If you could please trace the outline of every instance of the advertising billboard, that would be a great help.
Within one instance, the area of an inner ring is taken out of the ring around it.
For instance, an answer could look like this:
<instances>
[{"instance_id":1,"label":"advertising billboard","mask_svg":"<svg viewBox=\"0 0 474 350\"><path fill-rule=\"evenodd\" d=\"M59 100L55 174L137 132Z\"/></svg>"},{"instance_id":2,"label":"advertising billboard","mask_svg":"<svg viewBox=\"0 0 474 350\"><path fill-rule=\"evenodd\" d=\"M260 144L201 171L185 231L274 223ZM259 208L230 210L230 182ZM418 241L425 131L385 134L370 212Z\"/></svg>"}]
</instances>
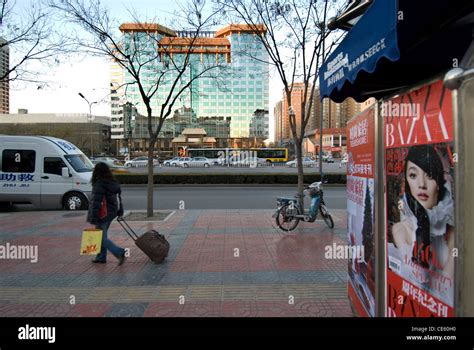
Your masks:
<instances>
[{"instance_id":1,"label":"advertising billboard","mask_svg":"<svg viewBox=\"0 0 474 350\"><path fill-rule=\"evenodd\" d=\"M371 107L349 121L347 127L347 147L348 157L347 180L348 244L349 250L355 253L350 255L348 270L349 274L349 282L348 291L351 302L358 315L375 317L375 234L374 202L375 146L374 140L375 132L374 127L375 109Z\"/></svg>"},{"instance_id":2,"label":"advertising billboard","mask_svg":"<svg viewBox=\"0 0 474 350\"><path fill-rule=\"evenodd\" d=\"M456 254L454 243L454 170L452 101L450 91L446 89L441 81L437 81L382 103L381 114L384 121L385 164L387 251L387 315L394 317L445 317L454 316L454 261Z\"/></svg>"}]
</instances>

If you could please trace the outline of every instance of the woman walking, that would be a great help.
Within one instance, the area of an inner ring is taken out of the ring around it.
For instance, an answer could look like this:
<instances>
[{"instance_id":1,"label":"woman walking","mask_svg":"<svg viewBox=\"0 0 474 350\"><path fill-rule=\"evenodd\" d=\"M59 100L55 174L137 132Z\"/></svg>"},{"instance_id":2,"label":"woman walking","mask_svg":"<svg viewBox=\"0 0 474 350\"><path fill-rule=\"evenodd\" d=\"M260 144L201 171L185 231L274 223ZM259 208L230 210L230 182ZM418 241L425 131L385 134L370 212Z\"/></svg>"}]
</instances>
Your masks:
<instances>
[{"instance_id":1,"label":"woman walking","mask_svg":"<svg viewBox=\"0 0 474 350\"><path fill-rule=\"evenodd\" d=\"M120 196L121 190L119 183L115 179L110 169L107 164L100 162L96 164L93 172L91 181L93 188L87 217L87 221L92 224L98 229L102 230L102 244L100 253L95 258L92 262L97 263L106 263L107 259L107 249L119 260L118 266L122 265L125 260L125 250L115 245L107 236L111 222L118 216L123 216L123 209Z\"/></svg>"}]
</instances>

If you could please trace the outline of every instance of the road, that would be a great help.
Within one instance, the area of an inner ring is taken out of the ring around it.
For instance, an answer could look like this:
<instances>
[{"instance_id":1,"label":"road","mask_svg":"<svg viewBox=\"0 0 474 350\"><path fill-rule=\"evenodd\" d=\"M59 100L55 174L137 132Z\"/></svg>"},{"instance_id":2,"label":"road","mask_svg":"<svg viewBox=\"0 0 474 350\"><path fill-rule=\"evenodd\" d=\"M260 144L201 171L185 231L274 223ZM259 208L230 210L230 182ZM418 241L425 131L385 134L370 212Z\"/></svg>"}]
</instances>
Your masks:
<instances>
[{"instance_id":1,"label":"road","mask_svg":"<svg viewBox=\"0 0 474 350\"><path fill-rule=\"evenodd\" d=\"M285 196L292 197L296 192L296 186L190 186L182 185L180 186L167 186L157 187L154 192L154 205L155 209L180 209L180 204L184 204L184 208L181 205L181 209L271 209L276 208L276 196ZM122 196L126 210L144 210L146 207L146 186L122 186ZM346 188L342 186L325 186L325 201L329 208L338 209L346 209ZM310 200L305 200L307 206Z\"/></svg>"}]
</instances>

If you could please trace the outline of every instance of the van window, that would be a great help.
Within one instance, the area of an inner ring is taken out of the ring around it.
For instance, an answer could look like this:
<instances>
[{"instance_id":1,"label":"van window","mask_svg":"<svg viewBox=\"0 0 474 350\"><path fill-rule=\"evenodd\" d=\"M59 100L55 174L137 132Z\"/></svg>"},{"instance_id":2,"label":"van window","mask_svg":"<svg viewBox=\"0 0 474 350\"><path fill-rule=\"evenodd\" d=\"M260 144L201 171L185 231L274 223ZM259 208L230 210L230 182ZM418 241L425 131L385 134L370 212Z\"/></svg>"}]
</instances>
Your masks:
<instances>
[{"instance_id":1,"label":"van window","mask_svg":"<svg viewBox=\"0 0 474 350\"><path fill-rule=\"evenodd\" d=\"M33 150L4 150L2 153L2 172L11 173L33 173L35 170L35 166L36 152Z\"/></svg>"},{"instance_id":2,"label":"van window","mask_svg":"<svg viewBox=\"0 0 474 350\"><path fill-rule=\"evenodd\" d=\"M52 174L61 176L62 174L62 169L63 167L67 167L66 165L61 158L57 157L45 157L44 159L43 170L44 168L44 173L48 174Z\"/></svg>"},{"instance_id":3,"label":"van window","mask_svg":"<svg viewBox=\"0 0 474 350\"><path fill-rule=\"evenodd\" d=\"M93 170L94 166L91 162L85 155L81 154L76 154L72 155L65 155L66 159L76 172L89 172Z\"/></svg>"}]
</instances>

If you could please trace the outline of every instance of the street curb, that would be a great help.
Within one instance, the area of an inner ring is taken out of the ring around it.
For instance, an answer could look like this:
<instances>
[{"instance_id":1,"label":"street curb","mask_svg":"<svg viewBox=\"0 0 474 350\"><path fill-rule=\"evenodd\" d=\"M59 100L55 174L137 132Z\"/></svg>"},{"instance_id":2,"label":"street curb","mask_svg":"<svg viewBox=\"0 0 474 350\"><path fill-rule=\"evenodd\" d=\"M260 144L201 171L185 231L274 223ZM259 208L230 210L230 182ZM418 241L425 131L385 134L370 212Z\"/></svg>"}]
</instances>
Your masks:
<instances>
[{"instance_id":1,"label":"street curb","mask_svg":"<svg viewBox=\"0 0 474 350\"><path fill-rule=\"evenodd\" d=\"M274 184L246 184L241 184L154 184L153 187L297 187L297 184L280 184L282 183ZM143 187L145 188L149 185L145 184L121 184L121 188L132 187ZM338 187L346 187L346 184L325 184L324 186L325 188Z\"/></svg>"}]
</instances>

